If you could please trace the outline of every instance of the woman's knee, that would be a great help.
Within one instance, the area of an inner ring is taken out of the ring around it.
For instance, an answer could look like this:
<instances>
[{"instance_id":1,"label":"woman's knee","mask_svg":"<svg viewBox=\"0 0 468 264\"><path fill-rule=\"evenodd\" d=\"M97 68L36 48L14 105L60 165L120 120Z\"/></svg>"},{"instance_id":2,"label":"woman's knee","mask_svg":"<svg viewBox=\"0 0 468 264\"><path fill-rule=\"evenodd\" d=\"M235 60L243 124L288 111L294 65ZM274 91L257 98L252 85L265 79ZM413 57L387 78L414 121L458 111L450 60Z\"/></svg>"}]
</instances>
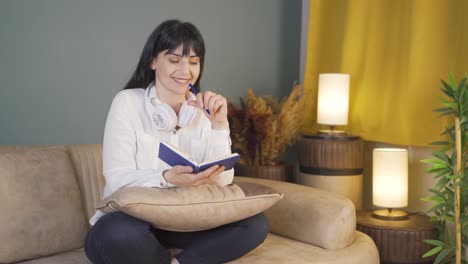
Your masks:
<instances>
[{"instance_id":1,"label":"woman's knee","mask_svg":"<svg viewBox=\"0 0 468 264\"><path fill-rule=\"evenodd\" d=\"M92 238L99 240L101 245L106 246L112 246L113 248L124 247L128 243L135 243L144 242L149 234L151 234L149 224L143 221L120 212L115 212L103 216L90 231L95 233L91 234Z\"/></svg>"},{"instance_id":2,"label":"woman's knee","mask_svg":"<svg viewBox=\"0 0 468 264\"><path fill-rule=\"evenodd\" d=\"M133 257L147 259L151 259L163 257L165 259L169 259L169 253L159 242L154 236L150 230L150 224L144 221L132 217L120 212L115 212L103 216L90 230L86 240L85 250L88 257L92 260L97 258L108 259L118 259L123 256L133 258Z\"/></svg>"}]
</instances>

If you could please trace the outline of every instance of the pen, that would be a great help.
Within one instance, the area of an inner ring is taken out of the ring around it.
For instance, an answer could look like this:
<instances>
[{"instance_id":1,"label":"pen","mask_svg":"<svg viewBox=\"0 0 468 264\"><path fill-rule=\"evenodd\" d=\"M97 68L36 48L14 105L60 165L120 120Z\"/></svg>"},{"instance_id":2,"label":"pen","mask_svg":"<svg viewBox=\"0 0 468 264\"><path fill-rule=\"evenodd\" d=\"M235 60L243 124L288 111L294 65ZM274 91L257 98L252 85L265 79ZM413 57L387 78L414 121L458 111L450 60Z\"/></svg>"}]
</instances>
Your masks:
<instances>
[{"instance_id":1,"label":"pen","mask_svg":"<svg viewBox=\"0 0 468 264\"><path fill-rule=\"evenodd\" d=\"M192 93L196 96L198 93L191 83L189 83L189 88ZM205 111L208 112L206 113L210 115L211 114L209 110L206 108L205 107Z\"/></svg>"}]
</instances>

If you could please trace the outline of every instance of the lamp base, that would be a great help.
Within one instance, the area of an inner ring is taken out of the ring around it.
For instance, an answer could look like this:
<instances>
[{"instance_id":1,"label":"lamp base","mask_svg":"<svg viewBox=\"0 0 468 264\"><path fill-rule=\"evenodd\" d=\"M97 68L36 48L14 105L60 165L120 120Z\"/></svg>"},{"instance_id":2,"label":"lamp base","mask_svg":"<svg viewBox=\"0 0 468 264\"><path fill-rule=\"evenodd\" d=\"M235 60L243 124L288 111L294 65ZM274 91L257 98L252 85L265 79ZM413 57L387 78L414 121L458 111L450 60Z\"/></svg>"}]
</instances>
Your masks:
<instances>
[{"instance_id":1,"label":"lamp base","mask_svg":"<svg viewBox=\"0 0 468 264\"><path fill-rule=\"evenodd\" d=\"M397 221L404 220L408 219L408 214L405 212L400 210L396 210L388 209L386 210L377 210L373 211L372 216L373 217L382 220Z\"/></svg>"},{"instance_id":2,"label":"lamp base","mask_svg":"<svg viewBox=\"0 0 468 264\"><path fill-rule=\"evenodd\" d=\"M338 137L342 137L347 135L345 131L341 130L335 130L336 125L328 125L329 127L329 129L323 130L319 130L318 133L321 136L327 136Z\"/></svg>"},{"instance_id":3,"label":"lamp base","mask_svg":"<svg viewBox=\"0 0 468 264\"><path fill-rule=\"evenodd\" d=\"M338 137L342 136L346 136L347 134L346 132L342 130L337 130L331 129L329 130L319 130L318 133L319 135L328 136L334 136Z\"/></svg>"}]
</instances>

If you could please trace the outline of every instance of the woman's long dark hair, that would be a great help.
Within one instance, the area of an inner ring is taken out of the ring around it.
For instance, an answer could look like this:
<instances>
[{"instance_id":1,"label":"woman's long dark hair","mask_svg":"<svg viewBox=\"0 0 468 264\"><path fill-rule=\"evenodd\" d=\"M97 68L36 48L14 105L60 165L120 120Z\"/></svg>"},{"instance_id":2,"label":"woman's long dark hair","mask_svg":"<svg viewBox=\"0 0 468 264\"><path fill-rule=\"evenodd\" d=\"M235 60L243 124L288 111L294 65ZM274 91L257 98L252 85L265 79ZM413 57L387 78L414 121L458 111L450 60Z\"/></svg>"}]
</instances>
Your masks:
<instances>
[{"instance_id":1,"label":"woman's long dark hair","mask_svg":"<svg viewBox=\"0 0 468 264\"><path fill-rule=\"evenodd\" d=\"M124 89L145 88L153 81L155 80L155 72L150 68L154 58L156 58L161 51L168 50L171 52L181 45L183 46L183 56L189 55L191 48L200 59L200 73L197 80L193 85L199 91L199 85L203 70L205 51L204 41L198 29L192 24L188 22L182 22L178 20L167 20L160 24L150 35L144 47L135 71L130 79L124 87Z\"/></svg>"}]
</instances>

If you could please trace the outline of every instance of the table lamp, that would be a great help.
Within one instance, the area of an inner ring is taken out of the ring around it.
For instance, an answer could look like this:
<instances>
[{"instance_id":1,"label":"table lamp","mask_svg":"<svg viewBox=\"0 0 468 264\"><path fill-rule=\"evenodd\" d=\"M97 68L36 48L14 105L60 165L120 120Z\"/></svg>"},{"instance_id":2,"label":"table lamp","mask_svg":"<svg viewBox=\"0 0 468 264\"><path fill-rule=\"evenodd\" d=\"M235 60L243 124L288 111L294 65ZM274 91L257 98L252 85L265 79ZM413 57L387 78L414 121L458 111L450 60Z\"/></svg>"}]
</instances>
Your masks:
<instances>
[{"instance_id":1,"label":"table lamp","mask_svg":"<svg viewBox=\"0 0 468 264\"><path fill-rule=\"evenodd\" d=\"M377 148L373 150L373 203L375 206L388 208L384 210L374 210L372 216L375 218L386 220L403 220L408 218L407 212L392 209L406 207L408 204L408 152L406 149L388 148Z\"/></svg>"},{"instance_id":2,"label":"table lamp","mask_svg":"<svg viewBox=\"0 0 468 264\"><path fill-rule=\"evenodd\" d=\"M330 130L320 130L319 133L337 135L344 134L344 131L340 130L335 130L335 125L348 125L349 93L349 82L350 78L349 74L329 73L325 74L320 74L319 77L318 102L317 111L317 123L329 126Z\"/></svg>"},{"instance_id":3,"label":"table lamp","mask_svg":"<svg viewBox=\"0 0 468 264\"><path fill-rule=\"evenodd\" d=\"M320 73L318 79L317 124L330 126L328 130L320 130L312 134L303 134L299 139L297 143L299 168L300 172L297 178L298 183L324 190L340 194L350 199L358 210L362 208L362 190L364 159L364 141L358 136L335 129L335 125L348 125L348 113L350 86L350 75L341 73Z\"/></svg>"}]
</instances>

